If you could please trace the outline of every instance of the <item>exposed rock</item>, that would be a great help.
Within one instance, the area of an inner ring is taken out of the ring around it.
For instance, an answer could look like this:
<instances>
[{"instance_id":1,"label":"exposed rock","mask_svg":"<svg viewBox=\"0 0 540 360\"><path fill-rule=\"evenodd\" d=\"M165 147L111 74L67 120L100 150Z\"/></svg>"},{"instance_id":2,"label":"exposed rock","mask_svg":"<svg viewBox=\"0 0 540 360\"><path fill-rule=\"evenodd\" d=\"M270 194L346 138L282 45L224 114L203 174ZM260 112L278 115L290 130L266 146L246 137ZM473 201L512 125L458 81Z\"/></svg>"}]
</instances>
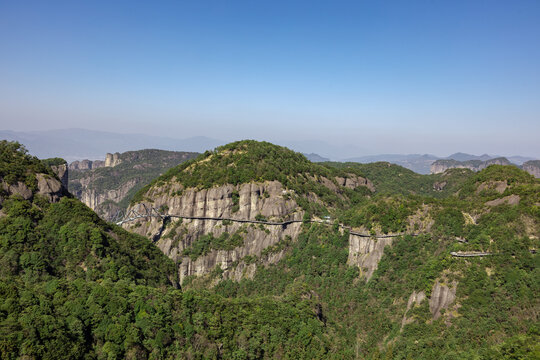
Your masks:
<instances>
[{"instance_id":1,"label":"exposed rock","mask_svg":"<svg viewBox=\"0 0 540 360\"><path fill-rule=\"evenodd\" d=\"M120 158L120 153L117 152L113 154L109 153L106 154L105 165L103 166L108 167L114 167L120 164L122 161Z\"/></svg>"},{"instance_id":2,"label":"exposed rock","mask_svg":"<svg viewBox=\"0 0 540 360\"><path fill-rule=\"evenodd\" d=\"M532 160L525 162L522 166L523 170L525 170L536 178L540 178L540 160Z\"/></svg>"},{"instance_id":3,"label":"exposed rock","mask_svg":"<svg viewBox=\"0 0 540 360\"><path fill-rule=\"evenodd\" d=\"M491 165L511 165L512 163L507 159L503 157L498 158L490 159L484 161L478 160L459 161L451 159L443 159L437 160L431 164L430 170L431 174L435 174L442 173L447 170L453 168L465 168L469 169L473 171L479 171Z\"/></svg>"},{"instance_id":4,"label":"exposed rock","mask_svg":"<svg viewBox=\"0 0 540 360\"><path fill-rule=\"evenodd\" d=\"M413 291L413 292L409 298L407 306L407 311L410 310L413 304L420 304L426 297L425 293L422 291L420 291L417 293Z\"/></svg>"},{"instance_id":5,"label":"exposed rock","mask_svg":"<svg viewBox=\"0 0 540 360\"><path fill-rule=\"evenodd\" d=\"M159 241L157 246L164 250L169 249L169 254L165 253L179 261L179 281L182 282L185 277L191 275L199 276L211 272L218 264L223 271L223 277L232 279L238 281L244 277L252 277L256 268L251 266L251 270L244 273L244 268L248 269L250 268L243 263L236 267L232 267L233 263L239 261L246 256L255 256L259 257L264 249L277 243L287 235L292 238L296 238L300 231L301 223L295 223L283 228L279 226L264 226L268 233L259 227L251 226L246 227L247 232L244 236L244 245L231 250L214 250L203 256L198 257L195 261L188 257L181 257L181 253L180 248L186 247L196 240L188 235L196 233L205 228L212 228L214 236L217 237L227 229L228 232L233 233L240 230L241 225L236 223L226 227L216 227L216 221L203 221L195 220L191 226L187 226L187 233L184 240L180 240L180 243L177 248L173 248L168 244L165 244L171 240ZM279 261L282 257L269 257L264 262L264 266Z\"/></svg>"},{"instance_id":6,"label":"exposed rock","mask_svg":"<svg viewBox=\"0 0 540 360\"><path fill-rule=\"evenodd\" d=\"M488 200L485 204L489 206L497 206L503 204L513 205L517 205L520 201L520 197L521 196L513 194L515 195L510 195L502 198L489 201Z\"/></svg>"},{"instance_id":7,"label":"exposed rock","mask_svg":"<svg viewBox=\"0 0 540 360\"><path fill-rule=\"evenodd\" d=\"M236 222L225 224L217 220L184 220L176 230L177 235L170 237L168 228L157 242L157 246L167 255L179 264L179 276L181 282L187 276L209 274L218 264L223 271L222 277L237 280L245 276L252 276L254 268L242 263L242 259L247 256L260 256L263 250L289 236L295 240L300 231L301 223L294 223L284 227L272 225L252 225ZM208 189L183 189L181 185L177 184L164 188L154 188L149 195L154 201L152 203L144 202L131 208L136 210L143 204L149 207L168 209L168 214L188 216L229 218L243 220L254 220L259 214L270 220L301 220L304 212L299 210L297 204L286 195L287 193L278 181L268 181L263 183L247 183L236 186L225 185ZM242 234L244 244L232 250L214 250L193 260L186 256L182 256L182 252L189 247L203 235L210 234L218 237L225 232ZM124 224L123 226L133 231L150 238L160 230L161 222L153 217L150 221L140 220L140 225ZM278 262L283 254L264 258L263 264ZM238 202L236 207L233 198L233 193L238 193ZM174 195L181 191L181 196ZM237 263L236 268L231 265Z\"/></svg>"},{"instance_id":8,"label":"exposed rock","mask_svg":"<svg viewBox=\"0 0 540 360\"><path fill-rule=\"evenodd\" d=\"M456 297L457 282L453 281L450 286L440 283L438 279L434 285L432 291L431 296L429 300L429 305L430 311L434 319L438 319L441 315L441 310L446 309L453 303Z\"/></svg>"},{"instance_id":9,"label":"exposed rock","mask_svg":"<svg viewBox=\"0 0 540 360\"><path fill-rule=\"evenodd\" d=\"M407 314L410 309L415 305L416 306L421 304L422 302L426 297L425 293L422 291L417 292L413 291L413 292L410 296L407 304L407 308L403 317L402 321L401 330L402 330L404 326L408 324L413 322L414 318L407 318Z\"/></svg>"},{"instance_id":10,"label":"exposed rock","mask_svg":"<svg viewBox=\"0 0 540 360\"><path fill-rule=\"evenodd\" d=\"M112 221L119 214L124 212L131 197L143 186L170 168L199 155L194 153L167 151L151 149L146 150L131 151L120 154L107 154L107 168L104 161L92 161L85 160L76 165L76 161L69 166L75 169L70 174L70 191L79 199L106 220ZM82 171L80 164L86 164Z\"/></svg>"},{"instance_id":11,"label":"exposed rock","mask_svg":"<svg viewBox=\"0 0 540 360\"><path fill-rule=\"evenodd\" d=\"M69 164L69 170L90 170L100 168L105 166L105 162L101 160L96 160L94 161L86 159L79 161L75 161Z\"/></svg>"},{"instance_id":12,"label":"exposed rock","mask_svg":"<svg viewBox=\"0 0 540 360\"><path fill-rule=\"evenodd\" d=\"M203 217L228 217L236 219L247 219L254 220L259 214L267 218L282 219L291 219L302 220L302 213L297 211L296 201L284 198L284 189L279 181L269 181L262 183L248 183L237 186L225 185L208 189L197 190L192 188L184 190L181 196L173 195L183 188L178 184L168 189L160 188L154 189L148 196L153 199L153 204L145 203L158 208L165 206L169 209L169 214ZM238 209L235 213L232 196L235 191L239 193Z\"/></svg>"},{"instance_id":13,"label":"exposed rock","mask_svg":"<svg viewBox=\"0 0 540 360\"><path fill-rule=\"evenodd\" d=\"M369 190L373 192L375 191L375 187L371 181L363 177L352 174L346 174L349 176L345 178L341 177L337 177L335 178L337 182L340 186L343 186L352 189L354 189L360 186L366 186Z\"/></svg>"},{"instance_id":14,"label":"exposed rock","mask_svg":"<svg viewBox=\"0 0 540 360\"><path fill-rule=\"evenodd\" d=\"M60 198L66 195L67 191L57 179L53 178L46 174L36 174L38 185L38 193L48 198L50 202L56 202L60 200Z\"/></svg>"},{"instance_id":15,"label":"exposed rock","mask_svg":"<svg viewBox=\"0 0 540 360\"><path fill-rule=\"evenodd\" d=\"M433 187L434 190L438 191L442 191L447 184L446 180L441 182L434 182Z\"/></svg>"},{"instance_id":16,"label":"exposed rock","mask_svg":"<svg viewBox=\"0 0 540 360\"><path fill-rule=\"evenodd\" d=\"M95 169L105 167L105 161L101 160L96 160L92 162L92 169Z\"/></svg>"},{"instance_id":17,"label":"exposed rock","mask_svg":"<svg viewBox=\"0 0 540 360\"><path fill-rule=\"evenodd\" d=\"M383 255L385 246L391 246L393 239L391 238L383 238L375 239L362 237L354 235L350 235L349 240L349 254L347 263L352 266L358 266L363 272L365 274L366 280L369 280L378 266L378 264Z\"/></svg>"},{"instance_id":18,"label":"exposed rock","mask_svg":"<svg viewBox=\"0 0 540 360\"><path fill-rule=\"evenodd\" d=\"M500 194L504 193L504 192L508 186L508 185L507 181L488 181L490 182L485 182L480 184L477 189L475 194L478 194L485 190L494 190Z\"/></svg>"},{"instance_id":19,"label":"exposed rock","mask_svg":"<svg viewBox=\"0 0 540 360\"><path fill-rule=\"evenodd\" d=\"M4 190L6 196L17 194L24 198L26 200L32 200L36 193L46 197L51 202L55 202L59 201L61 197L68 195L67 189L63 187L61 182L55 178L47 174L36 174L37 186L37 191L35 192L24 183L20 182L11 185L6 183L0 178L0 188ZM0 204L4 201L0 196Z\"/></svg>"},{"instance_id":20,"label":"exposed rock","mask_svg":"<svg viewBox=\"0 0 540 360\"><path fill-rule=\"evenodd\" d=\"M53 171L58 177L61 181L62 184L67 190L68 186L69 179L68 170L68 165L66 164L63 164L59 165L55 165L51 166L51 167Z\"/></svg>"},{"instance_id":21,"label":"exposed rock","mask_svg":"<svg viewBox=\"0 0 540 360\"><path fill-rule=\"evenodd\" d=\"M19 182L15 183L17 184L9 185L3 182L3 186L6 191L7 191L8 195L17 194L21 195L25 200L29 200L33 198L33 194L32 190L28 188L25 183Z\"/></svg>"}]
</instances>

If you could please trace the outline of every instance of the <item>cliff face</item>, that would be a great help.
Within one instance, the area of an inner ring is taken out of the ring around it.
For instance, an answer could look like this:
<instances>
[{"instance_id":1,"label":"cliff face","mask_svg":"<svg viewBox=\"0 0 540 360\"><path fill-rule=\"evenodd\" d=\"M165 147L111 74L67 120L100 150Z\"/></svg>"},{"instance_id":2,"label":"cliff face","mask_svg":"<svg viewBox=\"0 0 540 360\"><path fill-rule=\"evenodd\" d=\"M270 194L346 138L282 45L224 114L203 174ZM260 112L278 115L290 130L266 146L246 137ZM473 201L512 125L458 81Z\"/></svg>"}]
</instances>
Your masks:
<instances>
[{"instance_id":1,"label":"cliff face","mask_svg":"<svg viewBox=\"0 0 540 360\"><path fill-rule=\"evenodd\" d=\"M447 170L453 168L464 168L469 169L476 172L481 170L491 165L510 165L512 164L507 158L501 157L487 160L486 161L478 160L459 161L451 159L445 159L437 160L433 162L430 168L431 174L435 174L442 173Z\"/></svg>"},{"instance_id":2,"label":"cliff face","mask_svg":"<svg viewBox=\"0 0 540 360\"><path fill-rule=\"evenodd\" d=\"M120 158L120 152L119 154L118 152L113 154L109 153L106 154L105 165L103 166L108 167L114 167L120 164L122 161Z\"/></svg>"},{"instance_id":3,"label":"cliff face","mask_svg":"<svg viewBox=\"0 0 540 360\"><path fill-rule=\"evenodd\" d=\"M160 233L162 225L161 219L152 218L152 220L141 219L136 223L127 223L122 225L127 229L156 240L157 246L167 255L178 263L180 282L187 276L208 274L218 266L223 270L223 277L238 280L245 276L253 276L255 267L248 264L253 257L260 257L264 250L278 243L286 238L295 239L300 231L301 223L294 223L284 226L204 219L185 220L175 220L165 228L158 240L155 235ZM194 189L184 189L177 184L169 188L156 187L148 195L153 201L140 203L129 209L138 210L144 206L165 209L168 214L195 217L226 218L242 220L257 220L263 217L271 221L279 222L285 220L302 220L303 213L294 200L289 199L289 192L276 180L262 183L248 183L235 186L226 185L198 191ZM225 233L242 238L234 245L225 249L211 246L199 256L186 256L185 251L197 246L197 242L203 237L221 238ZM265 255L263 263L268 264L279 261L283 254L279 252Z\"/></svg>"},{"instance_id":4,"label":"cliff face","mask_svg":"<svg viewBox=\"0 0 540 360\"><path fill-rule=\"evenodd\" d=\"M85 159L87 160L75 161L69 164L69 170L88 170L100 168L105 166L105 162L101 160L97 160L93 161L89 160Z\"/></svg>"},{"instance_id":5,"label":"cliff face","mask_svg":"<svg viewBox=\"0 0 540 360\"><path fill-rule=\"evenodd\" d=\"M59 180L47 174L35 174L37 186L33 189L22 182L18 182L15 184L8 184L0 177L0 206L3 201L3 199L15 194L19 195L26 200L32 200L37 195L43 196L50 202L58 202L61 197L68 195L67 189L62 184Z\"/></svg>"},{"instance_id":6,"label":"cliff face","mask_svg":"<svg viewBox=\"0 0 540 360\"><path fill-rule=\"evenodd\" d=\"M59 178L62 184L63 187L67 189L68 188L69 176L68 165L66 164L62 164L60 165L55 165L51 166L51 167L53 171Z\"/></svg>"},{"instance_id":7,"label":"cliff face","mask_svg":"<svg viewBox=\"0 0 540 360\"><path fill-rule=\"evenodd\" d=\"M384 247L392 245L393 239L391 238L368 238L350 235L349 240L349 255L347 263L352 266L357 266L361 269L367 280L369 280L378 266L378 264L384 253Z\"/></svg>"},{"instance_id":8,"label":"cliff face","mask_svg":"<svg viewBox=\"0 0 540 360\"><path fill-rule=\"evenodd\" d=\"M540 160L531 160L533 161L528 161L523 164L522 167L523 169L532 175L537 178L540 178Z\"/></svg>"},{"instance_id":9,"label":"cliff face","mask_svg":"<svg viewBox=\"0 0 540 360\"><path fill-rule=\"evenodd\" d=\"M80 162L75 162L70 164L71 173L69 183L69 190L79 199L106 220L112 220L118 214L124 211L134 193L153 179L171 167L196 156L196 153L177 152L156 150L141 150L122 153L106 154L106 161L96 161L84 160Z\"/></svg>"}]
</instances>

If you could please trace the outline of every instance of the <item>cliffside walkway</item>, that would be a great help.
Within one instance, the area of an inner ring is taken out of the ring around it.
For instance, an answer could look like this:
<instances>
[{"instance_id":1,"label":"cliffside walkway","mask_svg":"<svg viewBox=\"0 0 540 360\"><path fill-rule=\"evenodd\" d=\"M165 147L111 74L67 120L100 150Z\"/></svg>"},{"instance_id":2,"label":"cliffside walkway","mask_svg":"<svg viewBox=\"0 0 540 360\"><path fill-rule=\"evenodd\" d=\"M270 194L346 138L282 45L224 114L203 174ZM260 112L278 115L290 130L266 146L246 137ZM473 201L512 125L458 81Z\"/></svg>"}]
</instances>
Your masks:
<instances>
[{"instance_id":1,"label":"cliffside walkway","mask_svg":"<svg viewBox=\"0 0 540 360\"><path fill-rule=\"evenodd\" d=\"M494 254L487 252L451 252L450 254L455 257L481 257L490 256Z\"/></svg>"},{"instance_id":2,"label":"cliffside walkway","mask_svg":"<svg viewBox=\"0 0 540 360\"><path fill-rule=\"evenodd\" d=\"M494 253L486 252L480 252L468 251L466 252L460 251L458 252L451 252L450 254L455 257L482 257L494 255ZM538 250L534 249L529 249L530 254L536 254Z\"/></svg>"},{"instance_id":3,"label":"cliffside walkway","mask_svg":"<svg viewBox=\"0 0 540 360\"><path fill-rule=\"evenodd\" d=\"M280 226L284 227L294 223L303 223L305 220L287 220L280 222L275 222L263 220L237 219L238 218L220 217L195 216L168 214L163 214L154 208L148 208L143 205L145 210L142 213L132 210L121 220L115 223L121 227L122 224L140 219L153 217L164 220L168 218L178 218L190 220L230 221L240 223L258 224L274 226ZM376 238L391 238L405 235L408 233L403 233L387 235L379 235L365 234L352 231L350 227L340 224L339 227L345 230L348 230L351 235L369 238L373 237ZM311 219L309 223L316 223L328 225L332 225L334 224L323 220L315 220ZM408 234L412 236L416 236L419 234Z\"/></svg>"}]
</instances>

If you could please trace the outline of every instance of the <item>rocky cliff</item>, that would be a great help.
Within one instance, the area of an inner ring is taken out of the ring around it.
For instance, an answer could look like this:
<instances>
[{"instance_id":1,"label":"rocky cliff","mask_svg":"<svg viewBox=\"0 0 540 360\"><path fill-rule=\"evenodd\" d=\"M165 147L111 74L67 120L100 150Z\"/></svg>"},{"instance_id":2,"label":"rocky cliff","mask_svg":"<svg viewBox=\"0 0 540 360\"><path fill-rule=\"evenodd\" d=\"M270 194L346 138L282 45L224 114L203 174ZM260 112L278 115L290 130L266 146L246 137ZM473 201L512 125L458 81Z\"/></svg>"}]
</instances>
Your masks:
<instances>
[{"instance_id":1,"label":"rocky cliff","mask_svg":"<svg viewBox=\"0 0 540 360\"><path fill-rule=\"evenodd\" d=\"M66 189L68 188L69 178L69 172L67 163L65 164L55 165L51 166L51 167L54 172L58 177L60 180L62 184Z\"/></svg>"},{"instance_id":2,"label":"rocky cliff","mask_svg":"<svg viewBox=\"0 0 540 360\"><path fill-rule=\"evenodd\" d=\"M464 168L469 169L473 171L479 171L491 165L511 165L512 163L507 159L503 157L498 157L500 158L496 158L483 161L484 160L477 160L459 161L451 159L445 159L437 160L433 162L430 168L431 174L435 174L442 173L449 169L454 168Z\"/></svg>"},{"instance_id":3,"label":"rocky cliff","mask_svg":"<svg viewBox=\"0 0 540 360\"><path fill-rule=\"evenodd\" d=\"M535 177L540 179L540 160L533 160L525 162L522 166L523 170L527 171L529 173Z\"/></svg>"},{"instance_id":4,"label":"rocky cliff","mask_svg":"<svg viewBox=\"0 0 540 360\"><path fill-rule=\"evenodd\" d=\"M48 174L39 173L35 175L36 182L36 186L29 186L25 183L20 181L14 184L9 184L0 177L0 207L4 199L12 195L20 195L23 199L32 201L35 196L42 196L50 202L55 202L59 201L61 197L68 195L68 192L59 179L55 178Z\"/></svg>"},{"instance_id":5,"label":"rocky cliff","mask_svg":"<svg viewBox=\"0 0 540 360\"><path fill-rule=\"evenodd\" d=\"M350 235L349 240L349 254L347 263L352 266L358 266L361 271L361 275L365 276L366 280L369 280L377 268L378 264L384 253L384 247L392 245L393 238L369 238Z\"/></svg>"},{"instance_id":6,"label":"rocky cliff","mask_svg":"<svg viewBox=\"0 0 540 360\"><path fill-rule=\"evenodd\" d=\"M284 253L279 243L296 240L301 230L301 222L308 210L326 209L347 200L347 196L353 193L363 194L374 191L374 185L367 179L355 174L330 170L325 167L313 164L300 154L273 145L248 141L232 144L213 153L208 153L194 161L173 169L165 176L160 177L136 196L137 200L128 210L140 214L151 208L158 209L160 213L171 215L170 221L157 218L143 218L123 224L125 228L154 240L159 248L178 264L180 281L184 281L189 276L199 276L219 271L222 278L237 280L254 275L256 264L266 266L280 260ZM195 217L199 218L178 220L173 216ZM263 221L279 224L257 223ZM246 158L256 156L258 160ZM213 183L208 179L217 179ZM286 224L278 223L294 221Z\"/></svg>"},{"instance_id":7,"label":"rocky cliff","mask_svg":"<svg viewBox=\"0 0 540 360\"><path fill-rule=\"evenodd\" d=\"M125 228L153 239L157 233L162 235L155 242L162 251L179 264L179 277L182 282L187 276L208 274L218 266L223 270L223 277L238 280L244 276L252 276L254 271L244 271L249 265L245 257L259 257L265 249L278 243L286 238L296 238L300 230L301 223L294 223L287 225L266 225L233 221L265 219L270 221L301 220L304 213L289 196L289 192L277 181L269 181L261 183L247 183L234 186L229 184L208 189L197 190L192 188L185 189L180 185L168 188L155 187L146 196L154 201L144 201L131 208L135 210L143 206L166 209L168 214L192 217L225 218L234 220L174 220L161 232L162 220L154 218L149 221L142 219L135 223L125 223ZM219 245L210 244L201 254L188 256L186 250L198 246L197 242L205 235L217 240L225 234L231 237L238 236L238 242L226 249ZM281 256L267 256L266 263L278 262Z\"/></svg>"},{"instance_id":8,"label":"rocky cliff","mask_svg":"<svg viewBox=\"0 0 540 360\"><path fill-rule=\"evenodd\" d=\"M86 159L79 161L75 161L69 164L69 170L88 170L100 168L105 166L105 162L101 160L96 160L94 161Z\"/></svg>"},{"instance_id":9,"label":"rocky cliff","mask_svg":"<svg viewBox=\"0 0 540 360\"><path fill-rule=\"evenodd\" d=\"M155 150L142 150L123 153L106 154L106 160L102 162L85 160L70 164L71 171L69 185L69 190L80 200L99 214L104 219L111 220L119 213L125 210L132 196L142 187L168 169L196 156L196 153L178 152Z\"/></svg>"}]
</instances>

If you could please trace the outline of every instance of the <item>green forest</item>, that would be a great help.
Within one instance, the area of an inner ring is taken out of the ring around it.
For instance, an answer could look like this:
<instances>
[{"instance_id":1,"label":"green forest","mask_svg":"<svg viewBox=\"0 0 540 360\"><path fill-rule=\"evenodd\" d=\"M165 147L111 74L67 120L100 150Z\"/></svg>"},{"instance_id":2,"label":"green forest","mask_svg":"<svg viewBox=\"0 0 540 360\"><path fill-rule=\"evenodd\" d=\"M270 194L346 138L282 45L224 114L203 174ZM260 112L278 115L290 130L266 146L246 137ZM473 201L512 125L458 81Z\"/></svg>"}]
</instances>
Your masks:
<instances>
[{"instance_id":1,"label":"green forest","mask_svg":"<svg viewBox=\"0 0 540 360\"><path fill-rule=\"evenodd\" d=\"M420 175L392 164L311 163L302 155L269 143L246 141L229 144L174 167L137 193L132 203L149 198L153 187L179 183L185 188L209 188L213 186L277 180L293 192L298 205L309 216L331 214L335 226L303 222L299 238L287 238L248 261L257 266L254 276L237 282L223 278L219 266L206 276L178 283L177 265L148 239L101 220L92 210L68 195L53 203L39 192L35 183L38 172L55 178L49 164L29 155L21 144L1 141L0 148L0 359L11 359L540 359L540 265L536 251L540 243L540 181L516 167L493 165L477 173L458 168L438 175ZM337 225L365 228L372 233L409 233L395 238L382 257L372 277L368 281L358 267L348 264L350 233ZM220 237L202 235L183 255L196 259L215 249L227 250L242 245L244 233L228 233ZM435 317L429 303L442 285L456 289L454 302ZM376 190L359 187L353 189L337 186L336 178L356 175L369 179ZM33 191L33 197L25 199L10 188L21 181ZM265 265L263 255L284 250L284 257L275 264ZM451 253L488 252L488 257L461 258ZM339 189L334 191L317 180L325 176ZM411 303L411 295L421 292L427 299ZM306 196L312 192L321 200L314 204ZM446 186L438 191L433 184L444 182Z\"/></svg>"}]
</instances>

